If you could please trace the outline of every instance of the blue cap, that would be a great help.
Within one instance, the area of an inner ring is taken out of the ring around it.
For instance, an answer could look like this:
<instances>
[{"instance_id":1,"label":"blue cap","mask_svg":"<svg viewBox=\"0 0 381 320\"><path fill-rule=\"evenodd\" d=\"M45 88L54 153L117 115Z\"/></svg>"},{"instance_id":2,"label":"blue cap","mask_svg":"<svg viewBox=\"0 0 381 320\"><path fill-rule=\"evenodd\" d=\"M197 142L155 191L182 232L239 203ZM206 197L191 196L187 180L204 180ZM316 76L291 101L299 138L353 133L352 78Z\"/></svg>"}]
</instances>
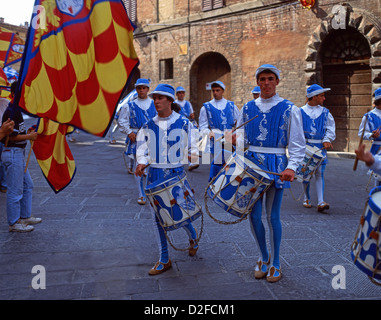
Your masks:
<instances>
[{"instance_id":1,"label":"blue cap","mask_svg":"<svg viewBox=\"0 0 381 320\"><path fill-rule=\"evenodd\" d=\"M186 91L185 88L181 87L183 86L178 86L176 89L176 93L179 92L185 92Z\"/></svg>"},{"instance_id":2,"label":"blue cap","mask_svg":"<svg viewBox=\"0 0 381 320\"><path fill-rule=\"evenodd\" d=\"M142 79L138 79L135 84L135 87L139 86L143 86L150 87L150 81L148 79L140 78Z\"/></svg>"},{"instance_id":3,"label":"blue cap","mask_svg":"<svg viewBox=\"0 0 381 320\"><path fill-rule=\"evenodd\" d=\"M155 94L159 94L162 95L167 96L175 100L175 90L171 85L167 84L159 84L154 90L153 92L149 93L150 98L151 97Z\"/></svg>"},{"instance_id":4,"label":"blue cap","mask_svg":"<svg viewBox=\"0 0 381 320\"><path fill-rule=\"evenodd\" d=\"M376 100L381 99L381 88L377 88L379 89L376 89L374 93L375 99Z\"/></svg>"},{"instance_id":5,"label":"blue cap","mask_svg":"<svg viewBox=\"0 0 381 320\"><path fill-rule=\"evenodd\" d=\"M256 72L255 76L257 80L259 75L259 74L265 71L268 71L274 73L276 75L279 80L280 78L280 70L279 70L274 66L269 64L265 64L261 66L256 70Z\"/></svg>"},{"instance_id":6,"label":"blue cap","mask_svg":"<svg viewBox=\"0 0 381 320\"><path fill-rule=\"evenodd\" d=\"M223 82L221 81L214 81L210 83L211 87L213 84L216 84L225 90L225 86Z\"/></svg>"},{"instance_id":7,"label":"blue cap","mask_svg":"<svg viewBox=\"0 0 381 320\"><path fill-rule=\"evenodd\" d=\"M255 88L250 92L254 94L255 93L259 94L261 91L260 92L260 87L259 86L255 86L257 87L253 87Z\"/></svg>"},{"instance_id":8,"label":"blue cap","mask_svg":"<svg viewBox=\"0 0 381 320\"><path fill-rule=\"evenodd\" d=\"M307 90L307 98L311 98L312 97L320 94L324 92L332 90L329 88L323 88L320 86L316 84L312 84Z\"/></svg>"}]
</instances>

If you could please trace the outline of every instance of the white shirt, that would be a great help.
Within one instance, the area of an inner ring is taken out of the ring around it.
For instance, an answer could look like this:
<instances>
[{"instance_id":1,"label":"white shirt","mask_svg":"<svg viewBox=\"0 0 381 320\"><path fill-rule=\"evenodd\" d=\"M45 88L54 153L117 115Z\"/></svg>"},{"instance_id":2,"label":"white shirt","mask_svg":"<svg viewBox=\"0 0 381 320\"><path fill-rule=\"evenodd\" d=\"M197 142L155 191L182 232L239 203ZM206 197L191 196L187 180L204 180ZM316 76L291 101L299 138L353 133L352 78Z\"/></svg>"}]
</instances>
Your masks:
<instances>
[{"instance_id":1,"label":"white shirt","mask_svg":"<svg viewBox=\"0 0 381 320\"><path fill-rule=\"evenodd\" d=\"M302 115L300 110L297 106L293 105L291 110L291 114L288 131L288 152L289 156L287 168L285 169L290 169L295 172L299 165L303 161L305 154L305 145L306 145L303 127ZM257 105L261 112L266 113L279 103L285 99L281 98L277 94L269 99L264 99L260 97L255 100L256 105ZM239 130L241 134L237 134L237 144L242 146L243 144L244 134L242 134L244 130ZM242 115L241 113L237 125L237 127L243 123Z\"/></svg>"},{"instance_id":2,"label":"white shirt","mask_svg":"<svg viewBox=\"0 0 381 320\"><path fill-rule=\"evenodd\" d=\"M372 131L370 131L369 123L367 121L367 123L364 134L363 139L367 140L371 140ZM361 137L364 130L364 127L366 116L364 115L361 122L359 129L358 136ZM381 118L381 110L375 108L371 110L370 113L373 113L380 118Z\"/></svg>"},{"instance_id":3,"label":"white shirt","mask_svg":"<svg viewBox=\"0 0 381 320\"><path fill-rule=\"evenodd\" d=\"M135 128L130 128L130 121L129 117L130 115L129 108L127 100L120 108L119 119L118 118L119 129L121 132L128 135L133 132L135 133L139 130ZM151 104L152 100L151 98L141 99L139 97L133 101L140 108L145 111L148 110Z\"/></svg>"},{"instance_id":4,"label":"white shirt","mask_svg":"<svg viewBox=\"0 0 381 320\"><path fill-rule=\"evenodd\" d=\"M335 126L335 122L333 117L331 113L329 111L326 126L326 131L323 138L322 142L331 142L335 140L336 139ZM323 111L323 107L319 105L315 106L310 106L307 102L307 104L300 108L312 119L316 119L321 115Z\"/></svg>"},{"instance_id":5,"label":"white shirt","mask_svg":"<svg viewBox=\"0 0 381 320\"><path fill-rule=\"evenodd\" d=\"M212 128L209 129L209 126L207 114L206 110L204 106L201 107L199 118L199 128L201 132L202 135L208 135ZM224 110L228 101L224 98L220 99L221 100L212 99L210 102L213 106L219 110ZM237 122L240 116L240 111L236 105L234 103L234 120Z\"/></svg>"},{"instance_id":6,"label":"white shirt","mask_svg":"<svg viewBox=\"0 0 381 320\"><path fill-rule=\"evenodd\" d=\"M188 148L188 150L183 150L184 159L178 159L179 161L172 163L156 163L154 157L151 157L149 147L146 141L145 137L151 133L144 132L146 130L139 130L137 134L137 142L138 144L136 154L138 164L146 165L150 163L152 167L161 168L165 168L178 167L188 163L188 152L198 157L199 153L197 143L199 135L198 129L193 126L189 120L187 142L181 145ZM162 118L157 115L152 119L159 128L166 132L167 128L169 128L175 121L179 119L180 114L172 111L171 116ZM167 159L166 156L170 149L167 151L167 141L163 141L163 148L164 149L160 150L165 152L165 159ZM176 136L171 136L170 139L175 141ZM156 149L156 142L152 144ZM156 139L160 137L152 137ZM183 131L181 134L185 134Z\"/></svg>"}]
</instances>

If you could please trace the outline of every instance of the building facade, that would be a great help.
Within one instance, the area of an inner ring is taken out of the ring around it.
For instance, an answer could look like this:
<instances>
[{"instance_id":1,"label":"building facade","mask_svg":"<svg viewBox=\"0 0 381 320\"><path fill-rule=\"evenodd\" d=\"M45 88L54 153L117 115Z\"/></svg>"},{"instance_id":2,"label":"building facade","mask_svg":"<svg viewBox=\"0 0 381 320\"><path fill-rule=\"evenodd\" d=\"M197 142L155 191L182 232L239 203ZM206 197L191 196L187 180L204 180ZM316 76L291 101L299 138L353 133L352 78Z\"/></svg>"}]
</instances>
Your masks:
<instances>
[{"instance_id":1,"label":"building facade","mask_svg":"<svg viewBox=\"0 0 381 320\"><path fill-rule=\"evenodd\" d=\"M252 98L251 91L256 84L254 74L257 67L265 63L275 64L282 72L278 93L301 107L306 101L305 89L313 82L332 89L327 95L326 105L336 120L337 138L334 144L335 150L353 152L359 141L357 134L362 115L372 108L372 92L381 85L381 0L356 0L343 2L336 0L317 0L311 9L304 8L300 1L263 0L259 1L219 0L124 0L131 20L135 23L135 48L140 60L139 70L135 73L134 78L142 77L151 78L153 86L160 82L184 86L187 91L187 98L192 102L197 116L203 102L211 100L211 92L207 88L207 84L215 80L222 80L227 86L225 97L234 101L240 108Z\"/></svg>"}]
</instances>

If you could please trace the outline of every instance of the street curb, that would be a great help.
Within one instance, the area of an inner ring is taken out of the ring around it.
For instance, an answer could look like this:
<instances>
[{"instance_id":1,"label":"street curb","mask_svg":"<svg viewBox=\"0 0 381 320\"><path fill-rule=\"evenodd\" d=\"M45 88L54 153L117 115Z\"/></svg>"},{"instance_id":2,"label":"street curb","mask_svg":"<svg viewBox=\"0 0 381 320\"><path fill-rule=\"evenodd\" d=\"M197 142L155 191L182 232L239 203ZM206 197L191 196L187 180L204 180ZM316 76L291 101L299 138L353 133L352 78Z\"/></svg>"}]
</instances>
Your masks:
<instances>
[{"instance_id":1,"label":"street curb","mask_svg":"<svg viewBox=\"0 0 381 320\"><path fill-rule=\"evenodd\" d=\"M356 157L355 153L345 152L328 151L327 154L328 157L331 158L342 158L355 159Z\"/></svg>"}]
</instances>

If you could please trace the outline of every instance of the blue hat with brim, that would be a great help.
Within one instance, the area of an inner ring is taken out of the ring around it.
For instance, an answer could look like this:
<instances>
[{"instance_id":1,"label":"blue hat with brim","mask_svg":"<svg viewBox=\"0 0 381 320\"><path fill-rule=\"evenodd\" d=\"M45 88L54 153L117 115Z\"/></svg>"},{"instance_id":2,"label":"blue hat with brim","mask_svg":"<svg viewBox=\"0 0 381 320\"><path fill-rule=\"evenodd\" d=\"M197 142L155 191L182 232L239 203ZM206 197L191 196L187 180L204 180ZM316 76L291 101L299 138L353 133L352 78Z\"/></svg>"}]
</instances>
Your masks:
<instances>
[{"instance_id":1,"label":"blue hat with brim","mask_svg":"<svg viewBox=\"0 0 381 320\"><path fill-rule=\"evenodd\" d=\"M255 76L257 80L259 75L259 74L265 71L268 71L273 73L278 77L276 78L280 79L280 70L275 67L275 66L268 64L263 64L265 65L261 65L256 71Z\"/></svg>"},{"instance_id":2,"label":"blue hat with brim","mask_svg":"<svg viewBox=\"0 0 381 320\"><path fill-rule=\"evenodd\" d=\"M312 84L307 90L307 98L311 98L312 97L320 94L332 90L329 88L324 88L316 84Z\"/></svg>"},{"instance_id":3,"label":"blue hat with brim","mask_svg":"<svg viewBox=\"0 0 381 320\"><path fill-rule=\"evenodd\" d=\"M262 91L260 91L260 88L261 87L258 86L254 87L254 89L250 92L254 94L258 94Z\"/></svg>"},{"instance_id":4,"label":"blue hat with brim","mask_svg":"<svg viewBox=\"0 0 381 320\"><path fill-rule=\"evenodd\" d=\"M140 78L142 79L138 79L135 84L135 89L138 86L143 86L150 87L150 81L147 79L146 79Z\"/></svg>"},{"instance_id":5,"label":"blue hat with brim","mask_svg":"<svg viewBox=\"0 0 381 320\"><path fill-rule=\"evenodd\" d=\"M210 83L211 87L213 84L216 84L221 87L221 88L225 90L225 86L223 82L221 81L214 81Z\"/></svg>"},{"instance_id":6,"label":"blue hat with brim","mask_svg":"<svg viewBox=\"0 0 381 320\"><path fill-rule=\"evenodd\" d=\"M160 84L148 95L151 97L151 99L154 94L163 95L172 98L174 101L175 99L175 88L168 84Z\"/></svg>"},{"instance_id":7,"label":"blue hat with brim","mask_svg":"<svg viewBox=\"0 0 381 320\"><path fill-rule=\"evenodd\" d=\"M179 92L185 92L186 91L185 88L181 87L183 86L178 86L176 89L176 93Z\"/></svg>"},{"instance_id":8,"label":"blue hat with brim","mask_svg":"<svg viewBox=\"0 0 381 320\"><path fill-rule=\"evenodd\" d=\"M379 89L376 89L374 93L375 99L376 100L377 100L381 99L381 88L377 88Z\"/></svg>"}]
</instances>

